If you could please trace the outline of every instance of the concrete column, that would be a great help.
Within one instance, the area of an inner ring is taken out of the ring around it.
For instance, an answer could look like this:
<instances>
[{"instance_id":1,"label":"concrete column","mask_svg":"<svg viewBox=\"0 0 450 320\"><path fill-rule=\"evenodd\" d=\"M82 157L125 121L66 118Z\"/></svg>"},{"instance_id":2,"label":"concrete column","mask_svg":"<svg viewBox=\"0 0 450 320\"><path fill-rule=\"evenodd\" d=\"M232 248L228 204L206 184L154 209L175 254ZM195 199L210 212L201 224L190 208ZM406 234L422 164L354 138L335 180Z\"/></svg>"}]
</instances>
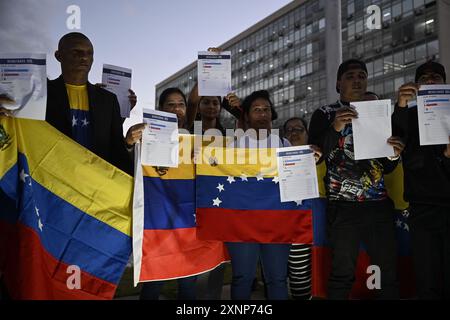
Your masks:
<instances>
[{"instance_id":1,"label":"concrete column","mask_svg":"<svg viewBox=\"0 0 450 320\"><path fill-rule=\"evenodd\" d=\"M326 65L327 87L327 102L332 103L336 101L339 95L336 91L336 76L339 65L342 61L342 48L341 13L341 0L327 0L325 5L326 33L325 37L326 49Z\"/></svg>"},{"instance_id":2,"label":"concrete column","mask_svg":"<svg viewBox=\"0 0 450 320\"><path fill-rule=\"evenodd\" d=\"M444 65L447 75L447 83L450 83L449 79L450 77L450 38L448 32L450 29L450 0L437 0L438 24L438 31L439 49L440 63Z\"/></svg>"}]
</instances>

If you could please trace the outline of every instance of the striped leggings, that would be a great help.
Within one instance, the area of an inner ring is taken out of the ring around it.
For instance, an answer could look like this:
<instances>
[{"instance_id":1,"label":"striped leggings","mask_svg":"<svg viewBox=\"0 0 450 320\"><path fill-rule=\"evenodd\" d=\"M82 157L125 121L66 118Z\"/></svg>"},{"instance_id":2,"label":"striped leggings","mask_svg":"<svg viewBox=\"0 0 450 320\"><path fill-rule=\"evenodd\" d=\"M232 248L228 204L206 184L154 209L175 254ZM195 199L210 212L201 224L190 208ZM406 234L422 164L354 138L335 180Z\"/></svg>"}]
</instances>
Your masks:
<instances>
[{"instance_id":1,"label":"striped leggings","mask_svg":"<svg viewBox=\"0 0 450 320\"><path fill-rule=\"evenodd\" d=\"M307 244L292 244L289 257L288 271L289 279L289 285L291 297L296 300L307 300L311 298L311 245Z\"/></svg>"}]
</instances>

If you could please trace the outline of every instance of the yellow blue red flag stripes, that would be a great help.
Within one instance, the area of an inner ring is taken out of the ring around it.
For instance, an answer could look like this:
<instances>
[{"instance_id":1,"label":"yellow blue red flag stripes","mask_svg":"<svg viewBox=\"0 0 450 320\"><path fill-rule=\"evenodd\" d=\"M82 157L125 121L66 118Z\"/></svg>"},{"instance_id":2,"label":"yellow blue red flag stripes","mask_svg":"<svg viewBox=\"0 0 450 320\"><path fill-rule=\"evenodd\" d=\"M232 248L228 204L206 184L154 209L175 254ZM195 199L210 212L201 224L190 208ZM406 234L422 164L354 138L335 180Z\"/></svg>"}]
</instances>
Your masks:
<instances>
[{"instance_id":1,"label":"yellow blue red flag stripes","mask_svg":"<svg viewBox=\"0 0 450 320\"><path fill-rule=\"evenodd\" d=\"M223 243L218 241L205 241L197 239L197 231L195 215L196 204L195 199L195 167L193 163L180 163L177 168L167 168L143 166L138 162L135 177L134 208L133 245L135 272L135 283L140 282L180 278L199 274L213 269L229 259ZM180 145L186 148L180 148L180 161L183 157L182 152L187 152L191 159L193 137L182 135L180 139Z\"/></svg>"},{"instance_id":2,"label":"yellow blue red flag stripes","mask_svg":"<svg viewBox=\"0 0 450 320\"><path fill-rule=\"evenodd\" d=\"M394 202L396 211L395 216L395 222L398 245L398 275L401 298L410 298L414 296L415 288L410 246L408 219L408 214L406 210L409 205L403 199L403 169L400 163L393 172L385 176L386 188L389 196ZM327 237L327 224L326 209L327 203L323 178L326 172L326 167L324 162L317 166L319 187L321 198L316 200L313 207L314 225L314 241L312 251L312 296L325 298L327 295L327 284L329 275L331 271L331 259L332 255L329 241ZM363 243L358 258L355 273L355 281L350 296L354 299L367 299L374 298L374 290L368 290L366 283L368 278L371 274L367 273L367 267L371 265L369 256Z\"/></svg>"},{"instance_id":3,"label":"yellow blue red flag stripes","mask_svg":"<svg viewBox=\"0 0 450 320\"><path fill-rule=\"evenodd\" d=\"M9 143L3 144L0 153L0 253L0 268L9 293L15 299L111 299L126 266L131 250L131 210L132 178L74 142L45 122L41 121L1 118L4 135L8 137ZM76 277L80 275L78 284Z\"/></svg>"},{"instance_id":4,"label":"yellow blue red flag stripes","mask_svg":"<svg viewBox=\"0 0 450 320\"><path fill-rule=\"evenodd\" d=\"M243 149L235 148L228 159L235 159L231 162L224 163L223 159L217 163L209 160L197 165L197 212L198 234L200 239L216 240L234 242L286 243L312 243L312 200L293 202L281 202L277 174L275 153L276 149ZM216 149L212 151L205 147L203 158L211 154L224 155L229 151Z\"/></svg>"}]
</instances>

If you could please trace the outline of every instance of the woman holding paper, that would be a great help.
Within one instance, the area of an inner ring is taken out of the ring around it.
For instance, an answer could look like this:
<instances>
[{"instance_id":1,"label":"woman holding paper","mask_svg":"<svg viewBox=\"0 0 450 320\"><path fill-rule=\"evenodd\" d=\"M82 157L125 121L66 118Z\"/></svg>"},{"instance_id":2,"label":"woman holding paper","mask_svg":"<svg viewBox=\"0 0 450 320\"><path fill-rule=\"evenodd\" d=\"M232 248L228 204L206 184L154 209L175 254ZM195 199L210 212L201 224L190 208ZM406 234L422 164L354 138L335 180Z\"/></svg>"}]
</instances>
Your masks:
<instances>
[{"instance_id":1,"label":"woman holding paper","mask_svg":"<svg viewBox=\"0 0 450 320\"><path fill-rule=\"evenodd\" d=\"M223 99L219 96L199 96L198 89L198 83L196 83L190 93L188 100L188 105L186 119L186 128L193 132L195 128L193 126L195 120L201 120L202 124L202 133L210 129L216 129L215 135L220 135L225 136L225 130L220 122L220 114L222 107L223 107L234 116L238 119L240 119L242 113L240 100L235 93L230 93ZM208 51L213 52L221 52L221 48L208 48Z\"/></svg>"},{"instance_id":2,"label":"woman holding paper","mask_svg":"<svg viewBox=\"0 0 450 320\"><path fill-rule=\"evenodd\" d=\"M178 127L181 128L185 127L186 119L186 109L187 101L185 96L181 90L177 88L168 88L161 93L159 100L159 109L166 112L175 113L178 119ZM183 300L196 300L196 284L197 276L192 276L190 277L180 278L177 280L178 284L178 299ZM155 281L151 282L147 282L143 284L140 296L140 300L158 300L159 298L161 289L165 282L166 281Z\"/></svg>"},{"instance_id":3,"label":"woman holding paper","mask_svg":"<svg viewBox=\"0 0 450 320\"><path fill-rule=\"evenodd\" d=\"M288 295L286 279L287 277L287 263L291 244L267 243L227 242L226 245L231 258L232 270L231 299L236 300L248 300L251 296L252 286L256 271L257 264L260 258L261 260L267 291L268 299L279 300L287 299ZM265 141L273 148L277 147L290 146L288 141L270 133L272 126L272 122L277 116L267 91L262 90L254 92L249 96L244 99L242 106L244 115L248 128L256 130L258 141ZM245 147L251 147L256 141L250 137L247 137L251 139L242 139L245 143ZM264 137L259 135L260 129L264 130L269 135Z\"/></svg>"},{"instance_id":4,"label":"woman holding paper","mask_svg":"<svg viewBox=\"0 0 450 320\"><path fill-rule=\"evenodd\" d=\"M191 133L195 133L194 121L201 121L202 126L200 131L203 135L207 130L214 129L216 130L213 135L225 136L225 130L220 121L220 115L222 102L222 98L218 96L198 96L198 84L196 84L191 91L188 99L188 103L186 127L188 128Z\"/></svg>"},{"instance_id":5,"label":"woman holding paper","mask_svg":"<svg viewBox=\"0 0 450 320\"><path fill-rule=\"evenodd\" d=\"M187 116L186 127L189 128L191 133L197 134L195 125L193 126L194 120L202 122L201 133L216 136L225 136L225 130L220 122L220 115L222 104L222 98L218 96L198 96L198 85L196 84L191 91L188 100ZM222 264L213 270L198 276L197 285L197 299L221 300L225 265ZM240 100L234 93L230 93L226 98L229 104L234 108L240 108Z\"/></svg>"},{"instance_id":6,"label":"woman holding paper","mask_svg":"<svg viewBox=\"0 0 450 320\"><path fill-rule=\"evenodd\" d=\"M292 298L296 300L307 300L311 298L311 244L292 244L289 256L288 272L289 286ZM292 146L308 145L308 136L307 123L304 118L294 117L286 121L283 126L284 135L288 139ZM320 158L321 154L319 151L316 157L316 161Z\"/></svg>"}]
</instances>

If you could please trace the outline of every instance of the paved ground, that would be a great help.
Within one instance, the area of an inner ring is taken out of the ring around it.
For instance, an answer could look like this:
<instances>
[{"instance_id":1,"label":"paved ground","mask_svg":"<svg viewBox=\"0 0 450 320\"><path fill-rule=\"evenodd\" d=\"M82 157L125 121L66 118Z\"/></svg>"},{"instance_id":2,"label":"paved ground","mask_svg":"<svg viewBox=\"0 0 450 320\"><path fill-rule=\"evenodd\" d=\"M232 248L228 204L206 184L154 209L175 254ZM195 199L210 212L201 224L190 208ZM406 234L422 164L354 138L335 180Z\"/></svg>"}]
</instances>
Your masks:
<instances>
[{"instance_id":1,"label":"paved ground","mask_svg":"<svg viewBox=\"0 0 450 320\"><path fill-rule=\"evenodd\" d=\"M264 300L264 294L263 285L260 281L257 287L257 290L253 291L252 294L251 299L254 300ZM222 300L230 300L230 295L231 285L224 285L223 287L222 296ZM114 300L138 300L140 296L134 295L130 296L117 298ZM160 295L160 300L167 300L167 299L164 295Z\"/></svg>"}]
</instances>

